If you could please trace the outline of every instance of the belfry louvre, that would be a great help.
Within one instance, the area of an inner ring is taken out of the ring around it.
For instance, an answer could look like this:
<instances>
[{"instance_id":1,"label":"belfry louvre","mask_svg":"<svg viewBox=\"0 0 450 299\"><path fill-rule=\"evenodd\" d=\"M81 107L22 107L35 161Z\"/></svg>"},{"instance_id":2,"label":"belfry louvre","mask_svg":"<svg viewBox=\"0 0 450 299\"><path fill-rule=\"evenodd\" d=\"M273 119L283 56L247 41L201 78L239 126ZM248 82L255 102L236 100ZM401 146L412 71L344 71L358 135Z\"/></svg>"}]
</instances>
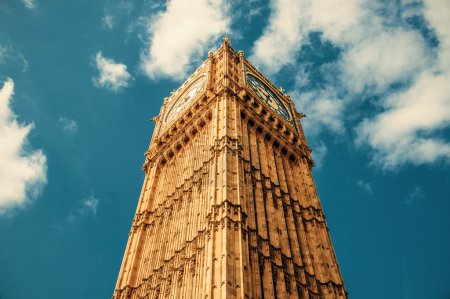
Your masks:
<instances>
[{"instance_id":1,"label":"belfry louvre","mask_svg":"<svg viewBox=\"0 0 450 299\"><path fill-rule=\"evenodd\" d=\"M269 82L244 56L242 51L237 52L231 48L229 41L226 37L221 47L215 52L210 52L207 59L178 90L165 100L159 115L154 118L156 125L143 168L146 175L114 293L113 298L345 298L347 296L311 172L313 161L300 122L301 114L297 112L289 96Z\"/></svg>"}]
</instances>

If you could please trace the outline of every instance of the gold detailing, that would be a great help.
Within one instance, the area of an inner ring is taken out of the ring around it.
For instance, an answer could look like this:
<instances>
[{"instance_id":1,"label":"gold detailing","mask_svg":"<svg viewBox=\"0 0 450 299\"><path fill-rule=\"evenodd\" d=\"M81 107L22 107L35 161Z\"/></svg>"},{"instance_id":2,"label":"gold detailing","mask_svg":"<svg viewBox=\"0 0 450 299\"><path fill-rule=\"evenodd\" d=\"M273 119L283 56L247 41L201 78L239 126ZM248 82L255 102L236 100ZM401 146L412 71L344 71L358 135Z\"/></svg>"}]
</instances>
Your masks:
<instances>
[{"instance_id":1,"label":"gold detailing","mask_svg":"<svg viewBox=\"0 0 450 299\"><path fill-rule=\"evenodd\" d=\"M301 127L300 118L304 116L296 111L290 97L271 83L245 59L242 51L237 52L231 48L229 39L225 36L223 44L217 51L208 53L208 58L164 103L158 116L154 118L155 130L149 149L145 153L145 178L114 293L113 299L164 298L303 298L343 299L347 298L341 275L311 171L313 160ZM293 117L289 120L282 118L273 108L279 108L277 102L269 107L256 97L246 81L247 72L253 74L272 90Z\"/></svg>"}]
</instances>

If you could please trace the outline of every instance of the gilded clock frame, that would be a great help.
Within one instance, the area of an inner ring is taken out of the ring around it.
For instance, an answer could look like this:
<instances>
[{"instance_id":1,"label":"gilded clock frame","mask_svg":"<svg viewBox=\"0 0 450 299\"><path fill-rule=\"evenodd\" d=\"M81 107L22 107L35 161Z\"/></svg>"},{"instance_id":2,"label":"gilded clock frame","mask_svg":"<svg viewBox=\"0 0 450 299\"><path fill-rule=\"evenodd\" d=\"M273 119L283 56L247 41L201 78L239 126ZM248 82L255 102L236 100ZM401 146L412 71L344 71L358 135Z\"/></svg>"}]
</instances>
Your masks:
<instances>
[{"instance_id":1,"label":"gilded clock frame","mask_svg":"<svg viewBox=\"0 0 450 299\"><path fill-rule=\"evenodd\" d=\"M261 102L273 112L277 115L278 118L294 127L295 130L298 131L297 124L296 125L294 114L291 105L284 99L284 95L280 94L280 93L277 89L273 87L273 84L269 83L265 78L253 71L246 68L246 69L243 75L244 79L245 85L250 90L251 94ZM254 77L265 85L278 99L284 107L286 111L290 118L288 120L281 115L274 109L256 94L251 85L247 79L248 74Z\"/></svg>"}]
</instances>

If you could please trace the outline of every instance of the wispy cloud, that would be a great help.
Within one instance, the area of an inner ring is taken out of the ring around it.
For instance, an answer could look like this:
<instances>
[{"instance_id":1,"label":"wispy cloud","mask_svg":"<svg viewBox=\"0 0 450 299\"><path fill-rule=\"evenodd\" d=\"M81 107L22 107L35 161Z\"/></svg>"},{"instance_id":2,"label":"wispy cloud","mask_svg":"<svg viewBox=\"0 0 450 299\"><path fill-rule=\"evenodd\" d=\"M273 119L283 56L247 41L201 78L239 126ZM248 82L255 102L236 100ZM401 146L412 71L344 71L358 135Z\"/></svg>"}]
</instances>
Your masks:
<instances>
[{"instance_id":1,"label":"wispy cloud","mask_svg":"<svg viewBox=\"0 0 450 299\"><path fill-rule=\"evenodd\" d=\"M431 163L443 159L450 162L450 143L437 135L441 130L449 127L450 121L450 28L446 12L450 11L450 2L426 0L423 5L413 2L404 3L394 2L388 7L382 2L365 0L304 0L299 2L291 0L272 0L272 13L263 35L255 42L252 57L267 70L275 72L287 65L298 71L296 85L291 92L301 99L296 103L300 110L312 116L304 120L306 134L317 135L324 130L341 133L349 126L356 126L357 146L367 146L372 149L374 164L389 169L404 164L418 164ZM319 33L320 42L336 49L338 53L330 63L317 58L322 65L307 68L308 61L297 62L304 46L311 42L311 34ZM362 113L351 109L358 109L365 100L373 110ZM321 76L321 84L311 84L317 81L317 73ZM414 23L413 18L425 20L420 24ZM294 36L285 36L290 32L295 32ZM438 42L432 42L434 33Z\"/></svg>"},{"instance_id":2,"label":"wispy cloud","mask_svg":"<svg viewBox=\"0 0 450 299\"><path fill-rule=\"evenodd\" d=\"M114 28L119 27L123 25L129 21L132 13L135 8L135 1L121 0L117 1L112 1L106 5L103 16L101 19L102 27L111 30ZM132 20L131 24L135 23Z\"/></svg>"},{"instance_id":3,"label":"wispy cloud","mask_svg":"<svg viewBox=\"0 0 450 299\"><path fill-rule=\"evenodd\" d=\"M18 57L21 61L22 65L22 72L25 73L28 71L29 67L29 65L30 65L28 61L22 53L17 53Z\"/></svg>"},{"instance_id":4,"label":"wispy cloud","mask_svg":"<svg viewBox=\"0 0 450 299\"><path fill-rule=\"evenodd\" d=\"M36 7L36 3L35 0L22 0L24 4L28 9L32 9Z\"/></svg>"},{"instance_id":5,"label":"wispy cloud","mask_svg":"<svg viewBox=\"0 0 450 299\"><path fill-rule=\"evenodd\" d=\"M20 51L16 50L11 46L8 45L4 46L0 45L0 64L6 61L7 59L13 61L14 65L22 65L22 72L27 72L29 68L29 63L25 57Z\"/></svg>"},{"instance_id":6,"label":"wispy cloud","mask_svg":"<svg viewBox=\"0 0 450 299\"><path fill-rule=\"evenodd\" d=\"M102 24L105 28L112 29L114 25L114 23L113 16L111 15L106 15L102 17Z\"/></svg>"},{"instance_id":7,"label":"wispy cloud","mask_svg":"<svg viewBox=\"0 0 450 299\"><path fill-rule=\"evenodd\" d=\"M65 117L60 117L59 120L62 126L62 129L66 134L71 135L75 134L78 130L78 124L72 119Z\"/></svg>"},{"instance_id":8,"label":"wispy cloud","mask_svg":"<svg viewBox=\"0 0 450 299\"><path fill-rule=\"evenodd\" d=\"M103 57L102 53L98 52L95 57L96 66L99 73L98 77L93 78L94 84L100 87L104 87L113 91L117 91L128 86L130 81L134 78L128 73L126 65L121 63L116 63L114 60Z\"/></svg>"},{"instance_id":9,"label":"wispy cloud","mask_svg":"<svg viewBox=\"0 0 450 299\"><path fill-rule=\"evenodd\" d=\"M92 195L90 195L90 196L82 200L83 209L89 211L94 215L96 215L99 202L99 199L96 198Z\"/></svg>"},{"instance_id":10,"label":"wispy cloud","mask_svg":"<svg viewBox=\"0 0 450 299\"><path fill-rule=\"evenodd\" d=\"M79 200L78 206L70 211L65 220L69 223L73 223L77 221L77 219L81 217L89 214L95 217L97 213L100 200L97 198L92 194L85 198L83 198L80 202Z\"/></svg>"},{"instance_id":11,"label":"wispy cloud","mask_svg":"<svg viewBox=\"0 0 450 299\"><path fill-rule=\"evenodd\" d=\"M374 193L373 192L372 187L370 183L363 180L357 180L356 184L358 184L356 185L370 194Z\"/></svg>"},{"instance_id":12,"label":"wispy cloud","mask_svg":"<svg viewBox=\"0 0 450 299\"><path fill-rule=\"evenodd\" d=\"M263 7L261 6L257 7L251 7L250 9L247 17L249 21L253 20L251 19L257 16L261 15Z\"/></svg>"},{"instance_id":13,"label":"wispy cloud","mask_svg":"<svg viewBox=\"0 0 450 299\"><path fill-rule=\"evenodd\" d=\"M409 205L413 204L415 202L426 199L420 187L416 186L415 188L410 191L408 196L406 200L406 204Z\"/></svg>"},{"instance_id":14,"label":"wispy cloud","mask_svg":"<svg viewBox=\"0 0 450 299\"><path fill-rule=\"evenodd\" d=\"M4 46L0 46L0 63L2 63L4 61L8 54L8 47Z\"/></svg>"},{"instance_id":15,"label":"wispy cloud","mask_svg":"<svg viewBox=\"0 0 450 299\"><path fill-rule=\"evenodd\" d=\"M320 141L315 144L314 149L312 152L312 157L314 161L315 165L315 169L321 169L322 165L323 166L326 155L327 155L328 149L325 143L321 141Z\"/></svg>"},{"instance_id":16,"label":"wispy cloud","mask_svg":"<svg viewBox=\"0 0 450 299\"><path fill-rule=\"evenodd\" d=\"M32 151L28 150L28 141L27 137L30 131L34 128L33 124L24 125L17 122L16 116L11 109L10 104L14 91L14 85L13 80L7 79L0 91L0 138L1 142L0 151L0 215L13 208L23 206L31 200L36 198L39 194L46 181L46 169L47 171L46 157L41 150Z\"/></svg>"},{"instance_id":17,"label":"wispy cloud","mask_svg":"<svg viewBox=\"0 0 450 299\"><path fill-rule=\"evenodd\" d=\"M212 45L214 41L228 30L230 19L227 13L228 9L227 2L223 0L194 0L190 1L178 0L172 0L167 3L166 9L156 15L152 15L149 20L148 27L149 44L143 51L141 57L143 70L150 78L163 77L169 77L175 79L180 79L184 77L191 66L192 61L199 59L205 50Z\"/></svg>"}]
</instances>

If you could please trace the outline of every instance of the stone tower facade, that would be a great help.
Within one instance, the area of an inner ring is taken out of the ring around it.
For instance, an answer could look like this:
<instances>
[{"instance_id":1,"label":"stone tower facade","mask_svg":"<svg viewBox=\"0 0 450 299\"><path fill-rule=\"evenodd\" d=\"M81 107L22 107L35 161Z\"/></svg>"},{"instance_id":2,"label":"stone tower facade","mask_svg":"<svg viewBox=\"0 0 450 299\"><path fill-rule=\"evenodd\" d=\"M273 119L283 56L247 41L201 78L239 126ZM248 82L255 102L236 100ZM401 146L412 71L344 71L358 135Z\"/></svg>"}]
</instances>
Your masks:
<instances>
[{"instance_id":1,"label":"stone tower facade","mask_svg":"<svg viewBox=\"0 0 450 299\"><path fill-rule=\"evenodd\" d=\"M346 298L346 293L328 230L311 173L313 162L300 123L301 114L297 112L291 98L270 82L239 52L233 51L226 37L222 46L205 61L178 90L165 100L159 115L154 118L156 125L143 168L146 175L127 245L113 298Z\"/></svg>"}]
</instances>

